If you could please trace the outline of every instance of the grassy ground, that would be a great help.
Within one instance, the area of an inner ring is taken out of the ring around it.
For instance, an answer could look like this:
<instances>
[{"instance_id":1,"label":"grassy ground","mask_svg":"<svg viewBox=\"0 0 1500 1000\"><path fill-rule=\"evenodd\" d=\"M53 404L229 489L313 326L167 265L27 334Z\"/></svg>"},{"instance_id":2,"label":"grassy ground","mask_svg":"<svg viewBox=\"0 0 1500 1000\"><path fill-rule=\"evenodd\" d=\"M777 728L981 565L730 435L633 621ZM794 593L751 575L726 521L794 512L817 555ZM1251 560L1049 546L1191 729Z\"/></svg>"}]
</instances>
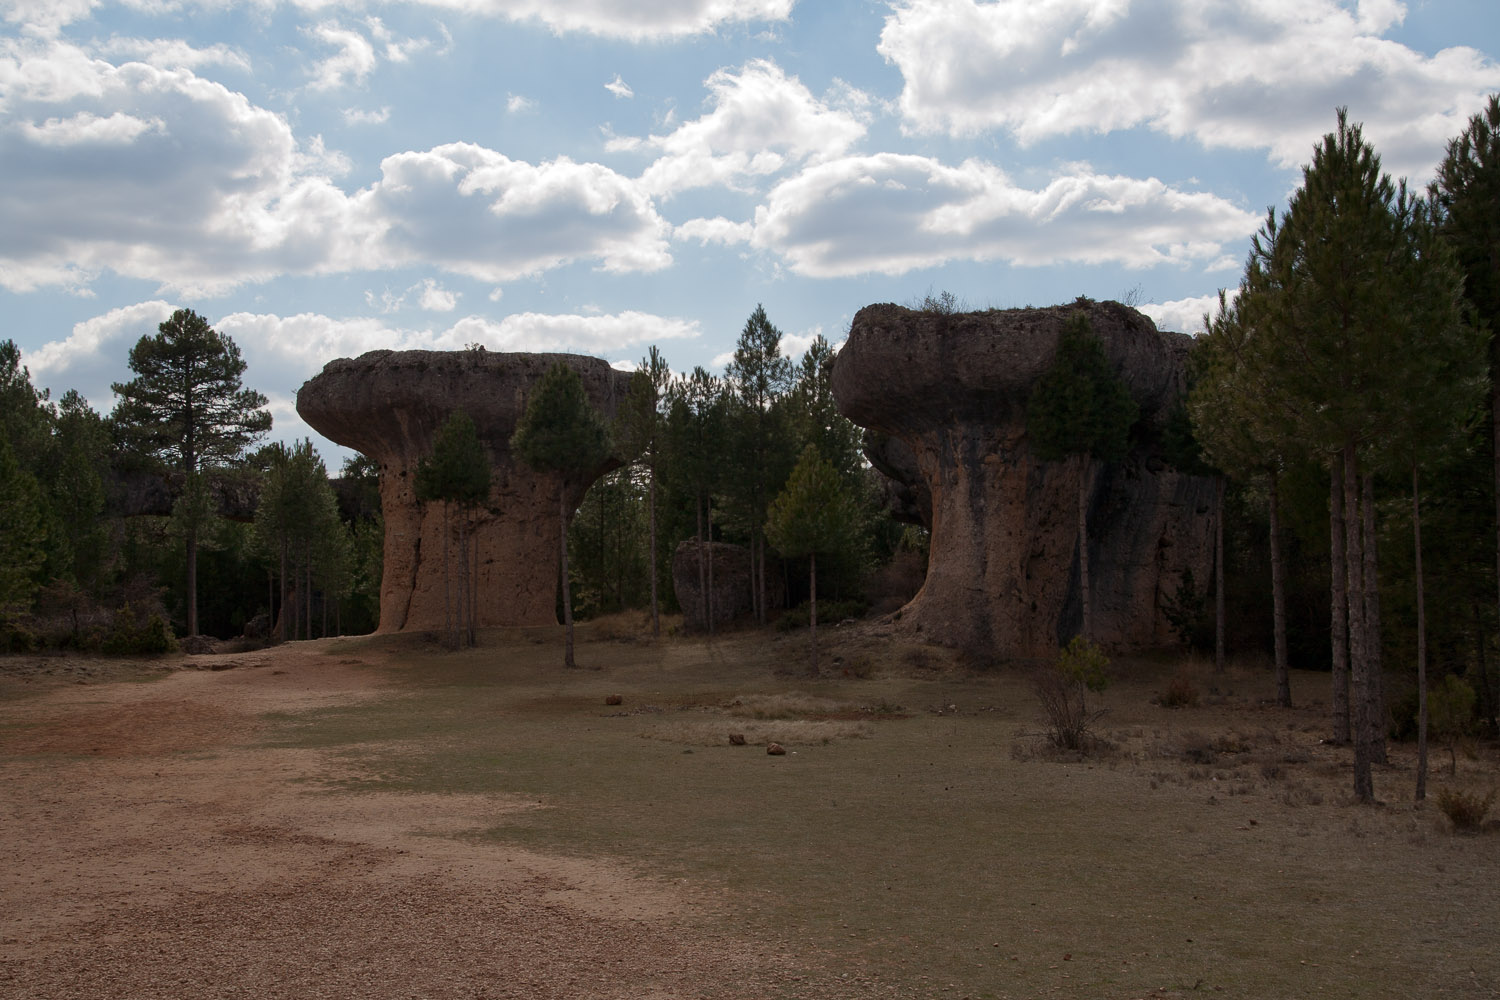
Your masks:
<instances>
[{"instance_id":1,"label":"grassy ground","mask_svg":"<svg viewBox=\"0 0 1500 1000\"><path fill-rule=\"evenodd\" d=\"M1295 676L1296 711L1269 707L1270 676L1252 668L1216 676L1204 667L1143 661L1117 664L1099 730L1108 744L1088 759L1052 754L1038 736L1042 721L1025 678L1005 671L971 671L948 655L868 630L830 635L823 679L804 678L802 637L762 634L650 643L618 623L580 629L579 670L565 671L554 632L486 633L478 650L449 654L407 638L350 639L339 649L398 680L394 696L361 705L276 718L272 743L337 748L366 776L329 790L486 792L533 804L466 836L617 861L700 894L724 925L795 957L811 982L854 981L914 995L1128 997L1197 990L1247 997L1467 997L1500 995L1500 838L1454 835L1436 808L1411 806L1411 750L1398 746L1377 776L1378 808L1350 803L1347 751L1325 746L1327 675ZM1494 748L1482 749L1433 783L1485 790L1500 782ZM1200 695L1198 706L1171 710L1152 703L1174 675L1183 675ZM770 739L785 744L786 756L766 755Z\"/></svg>"}]
</instances>

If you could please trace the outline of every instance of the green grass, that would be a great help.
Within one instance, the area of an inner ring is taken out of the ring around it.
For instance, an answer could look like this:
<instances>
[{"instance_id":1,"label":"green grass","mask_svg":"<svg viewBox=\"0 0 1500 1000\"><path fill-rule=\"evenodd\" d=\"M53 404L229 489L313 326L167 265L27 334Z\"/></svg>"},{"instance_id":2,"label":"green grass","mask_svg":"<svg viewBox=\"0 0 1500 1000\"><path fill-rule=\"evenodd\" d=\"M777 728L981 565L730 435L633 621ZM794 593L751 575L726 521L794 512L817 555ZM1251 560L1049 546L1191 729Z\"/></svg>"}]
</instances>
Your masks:
<instances>
[{"instance_id":1,"label":"green grass","mask_svg":"<svg viewBox=\"0 0 1500 1000\"><path fill-rule=\"evenodd\" d=\"M807 680L774 672L799 662L799 640L753 635L706 643L582 643L579 662L604 669L564 671L555 642L519 632L465 654L435 655L418 646L349 644L350 655L390 662L391 695L371 703L275 719L274 744L337 748L365 775L336 788L491 794L538 804L466 837L612 861L715 893L725 926L792 948L813 975L859 974L924 994L952 984L955 996L1138 996L1163 988L1252 997L1472 996L1500 983L1494 934L1500 920L1495 838L1442 838L1429 813L1348 806L1331 784L1320 807L1284 805L1276 780L1220 781L1185 778L1186 764L1152 758L1146 733L1168 726L1209 730L1222 715L1152 706L1149 680L1118 682L1105 697L1113 723L1144 736L1100 760L1064 760L1011 753L1019 732L1040 724L1029 690L1017 676L957 672L945 658L916 677L878 670L875 679ZM759 746L692 745L660 736L664 727L745 727L745 705L796 705L816 714L834 705L880 707L865 717L869 736L792 746L786 757L768 757ZM1269 733L1288 720L1254 706L1239 710ZM899 650L888 649L888 664L907 662ZM1167 767L1179 780L1153 781ZM1312 764L1299 780L1320 780Z\"/></svg>"}]
</instances>

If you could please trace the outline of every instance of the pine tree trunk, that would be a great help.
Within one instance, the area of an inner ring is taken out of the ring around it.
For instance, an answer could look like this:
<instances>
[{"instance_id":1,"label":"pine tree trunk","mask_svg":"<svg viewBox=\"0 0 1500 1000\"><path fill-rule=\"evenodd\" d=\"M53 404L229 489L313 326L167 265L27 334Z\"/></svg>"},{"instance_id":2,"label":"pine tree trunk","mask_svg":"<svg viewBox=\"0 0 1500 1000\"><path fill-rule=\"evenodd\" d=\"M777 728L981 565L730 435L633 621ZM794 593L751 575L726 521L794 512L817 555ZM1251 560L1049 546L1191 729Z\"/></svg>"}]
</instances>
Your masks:
<instances>
[{"instance_id":1,"label":"pine tree trunk","mask_svg":"<svg viewBox=\"0 0 1500 1000\"><path fill-rule=\"evenodd\" d=\"M560 517L560 564L565 636L565 667L570 668L576 667L574 656L574 633L569 574L568 545L568 514L566 498L566 484L560 483L560 499L559 503Z\"/></svg>"},{"instance_id":2,"label":"pine tree trunk","mask_svg":"<svg viewBox=\"0 0 1500 1000\"><path fill-rule=\"evenodd\" d=\"M1493 471L1495 491L1496 517L1496 551L1497 585L1500 585L1500 388L1492 385L1491 405L1492 411ZM1488 675L1487 670L1481 670L1479 674L1482 689L1480 693L1482 701L1490 704L1482 704L1481 714L1494 720L1494 703L1489 694ZM1495 370L1496 363L1492 352L1492 378L1500 375L1500 370Z\"/></svg>"},{"instance_id":3,"label":"pine tree trunk","mask_svg":"<svg viewBox=\"0 0 1500 1000\"><path fill-rule=\"evenodd\" d=\"M278 619L278 636L280 642L285 642L287 638L287 583L289 548L289 540L284 533L282 539L280 559L280 613Z\"/></svg>"},{"instance_id":4,"label":"pine tree trunk","mask_svg":"<svg viewBox=\"0 0 1500 1000\"><path fill-rule=\"evenodd\" d=\"M1226 667L1226 638L1224 523L1225 476L1219 475L1215 481L1215 618L1216 625L1215 640L1215 670L1222 673Z\"/></svg>"},{"instance_id":5,"label":"pine tree trunk","mask_svg":"<svg viewBox=\"0 0 1500 1000\"><path fill-rule=\"evenodd\" d=\"M817 590L816 567L816 552L810 554L810 585L811 589L810 602L811 671L813 677L819 676L818 648L817 639Z\"/></svg>"},{"instance_id":6,"label":"pine tree trunk","mask_svg":"<svg viewBox=\"0 0 1500 1000\"><path fill-rule=\"evenodd\" d=\"M305 594L304 598L305 612L304 630L306 639L312 640L312 569L311 541L304 543L304 580Z\"/></svg>"},{"instance_id":7,"label":"pine tree trunk","mask_svg":"<svg viewBox=\"0 0 1500 1000\"><path fill-rule=\"evenodd\" d=\"M1350 698L1350 681L1347 570L1343 489L1343 464L1341 455L1334 455L1330 462L1331 663L1332 671L1331 709L1335 744L1346 745L1351 741Z\"/></svg>"},{"instance_id":8,"label":"pine tree trunk","mask_svg":"<svg viewBox=\"0 0 1500 1000\"><path fill-rule=\"evenodd\" d=\"M198 635L197 578L197 524L193 523L188 526L186 539L187 583L187 635ZM196 512L192 516L196 519Z\"/></svg>"},{"instance_id":9,"label":"pine tree trunk","mask_svg":"<svg viewBox=\"0 0 1500 1000\"><path fill-rule=\"evenodd\" d=\"M1365 605L1367 670L1369 681L1366 693L1371 723L1369 733L1371 761L1382 765L1388 763L1385 736L1385 713L1383 703L1383 652L1378 567L1378 540L1376 528L1374 474L1366 471L1363 476L1362 511Z\"/></svg>"},{"instance_id":10,"label":"pine tree trunk","mask_svg":"<svg viewBox=\"0 0 1500 1000\"><path fill-rule=\"evenodd\" d=\"M651 613L653 638L660 639L660 620L658 594L658 588L656 494L656 476L653 462L650 472L648 501L649 521L649 537L650 553L649 557Z\"/></svg>"},{"instance_id":11,"label":"pine tree trunk","mask_svg":"<svg viewBox=\"0 0 1500 1000\"><path fill-rule=\"evenodd\" d=\"M1082 634L1085 640L1092 641L1091 594L1088 553L1087 516L1088 499L1089 459L1088 454L1081 454L1076 457L1078 489L1078 506L1077 515L1079 564L1080 572L1080 590L1082 606Z\"/></svg>"},{"instance_id":12,"label":"pine tree trunk","mask_svg":"<svg viewBox=\"0 0 1500 1000\"><path fill-rule=\"evenodd\" d=\"M1374 720L1370 717L1368 638L1365 610L1365 585L1360 487L1357 447L1351 440L1344 447L1344 468L1345 553L1348 582L1349 655L1352 680L1352 711L1354 758L1354 795L1363 804L1374 800L1372 770L1370 730Z\"/></svg>"},{"instance_id":13,"label":"pine tree trunk","mask_svg":"<svg viewBox=\"0 0 1500 1000\"><path fill-rule=\"evenodd\" d=\"M1268 496L1273 602L1273 630L1274 662L1277 685L1277 704L1283 707L1292 707L1292 700L1290 689L1286 626L1285 585L1285 571L1281 546L1279 499L1279 474L1273 469L1269 474Z\"/></svg>"},{"instance_id":14,"label":"pine tree trunk","mask_svg":"<svg viewBox=\"0 0 1500 1000\"><path fill-rule=\"evenodd\" d=\"M1412 469L1412 519L1414 543L1414 567L1417 623L1416 646L1418 693L1418 755L1415 800L1419 802L1425 800L1428 765L1428 727L1426 622L1419 493L1419 471L1414 461Z\"/></svg>"},{"instance_id":15,"label":"pine tree trunk","mask_svg":"<svg viewBox=\"0 0 1500 1000\"><path fill-rule=\"evenodd\" d=\"M709 543L707 555L707 580L706 605L708 616L708 630L711 637L715 631L714 583L713 562L713 541L712 498L710 493L706 500L706 519Z\"/></svg>"}]
</instances>

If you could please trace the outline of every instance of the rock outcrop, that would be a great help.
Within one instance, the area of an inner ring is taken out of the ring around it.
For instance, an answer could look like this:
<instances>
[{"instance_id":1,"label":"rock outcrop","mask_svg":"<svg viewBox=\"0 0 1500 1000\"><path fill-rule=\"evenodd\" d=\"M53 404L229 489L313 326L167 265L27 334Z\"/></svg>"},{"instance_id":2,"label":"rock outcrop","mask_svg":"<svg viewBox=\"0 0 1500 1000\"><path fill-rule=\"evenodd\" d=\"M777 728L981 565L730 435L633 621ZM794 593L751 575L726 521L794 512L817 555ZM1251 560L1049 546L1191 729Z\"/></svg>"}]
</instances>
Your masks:
<instances>
[{"instance_id":1,"label":"rock outcrop","mask_svg":"<svg viewBox=\"0 0 1500 1000\"><path fill-rule=\"evenodd\" d=\"M559 533L559 489L574 506L597 477L616 465L611 461L577 479L535 473L512 456L508 443L534 386L551 365L561 360L580 374L589 399L608 420L624 397L630 377L599 359L577 355L492 353L482 351L373 351L354 359L336 359L300 388L297 412L318 432L375 460L380 466L380 499L386 527L379 632L440 629L444 620L443 517L439 504L424 509L415 498L414 480L417 463L430 453L436 433L452 413L462 409L473 420L494 472L490 498L476 525L478 626L555 624Z\"/></svg>"},{"instance_id":2,"label":"rock outcrop","mask_svg":"<svg viewBox=\"0 0 1500 1000\"><path fill-rule=\"evenodd\" d=\"M1070 463L1044 463L1033 456L1025 432L1025 407L1032 388L1052 363L1063 323L1075 309L1085 309L1109 356L1141 410L1130 454L1123 463L1095 466L1089 508L1089 553L1094 639L1117 650L1147 648L1173 640L1162 610L1189 568L1198 581L1210 578L1213 481L1181 474L1163 462L1155 444L1167 409L1183 388L1188 336L1158 332L1149 318L1121 304L1080 301L1075 305L956 314L914 311L891 304L860 309L834 365L831 385L841 412L870 431L871 463L899 482L892 494L904 516L926 522L931 529L929 568L924 588L898 613L900 623L931 640L1005 658L1048 657L1082 628L1077 541L1077 479Z\"/></svg>"}]
</instances>

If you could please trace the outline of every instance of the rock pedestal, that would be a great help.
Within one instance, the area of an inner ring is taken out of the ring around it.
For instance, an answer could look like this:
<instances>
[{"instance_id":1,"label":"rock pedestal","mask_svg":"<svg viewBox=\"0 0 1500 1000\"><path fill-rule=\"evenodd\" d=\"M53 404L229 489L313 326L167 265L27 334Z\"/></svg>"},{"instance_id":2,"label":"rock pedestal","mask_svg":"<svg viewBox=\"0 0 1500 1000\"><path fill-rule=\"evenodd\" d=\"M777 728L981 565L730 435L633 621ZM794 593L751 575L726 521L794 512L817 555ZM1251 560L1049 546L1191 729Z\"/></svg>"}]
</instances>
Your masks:
<instances>
[{"instance_id":1,"label":"rock pedestal","mask_svg":"<svg viewBox=\"0 0 1500 1000\"><path fill-rule=\"evenodd\" d=\"M574 508L593 481L618 464L611 460L577 479L534 473L510 453L509 441L533 388L552 365L560 360L579 373L590 401L609 420L627 391L629 376L597 358L576 355L491 353L482 350L453 352L419 351L373 351L354 359L336 359L300 388L297 411L318 432L375 460L380 466L380 491L385 530L379 633L440 629L444 624L443 505L418 503L414 493L416 464L430 454L436 434L452 413L463 409L473 421L494 473L490 498L473 528L477 545L477 618L479 627L555 624L560 525L559 490ZM449 545L456 575L458 557Z\"/></svg>"},{"instance_id":2,"label":"rock pedestal","mask_svg":"<svg viewBox=\"0 0 1500 1000\"><path fill-rule=\"evenodd\" d=\"M1083 308L1141 411L1129 456L1121 464L1094 464L1089 507L1089 554L1094 640L1119 651L1164 645L1174 640L1162 610L1189 568L1198 581L1210 579L1213 482L1177 472L1162 460L1155 443L1168 406L1183 389L1188 336L1158 332L1149 318L1121 304L1081 301L1071 306L945 314L875 304L859 311L834 365L831 385L841 412L871 431L871 462L901 484L894 492L906 514L931 528L929 567L923 590L898 614L900 624L934 641L1004 658L1049 658L1083 626L1077 538L1077 472L1071 463L1045 463L1033 456L1026 434L1025 406L1032 388L1052 363L1064 321Z\"/></svg>"}]
</instances>

